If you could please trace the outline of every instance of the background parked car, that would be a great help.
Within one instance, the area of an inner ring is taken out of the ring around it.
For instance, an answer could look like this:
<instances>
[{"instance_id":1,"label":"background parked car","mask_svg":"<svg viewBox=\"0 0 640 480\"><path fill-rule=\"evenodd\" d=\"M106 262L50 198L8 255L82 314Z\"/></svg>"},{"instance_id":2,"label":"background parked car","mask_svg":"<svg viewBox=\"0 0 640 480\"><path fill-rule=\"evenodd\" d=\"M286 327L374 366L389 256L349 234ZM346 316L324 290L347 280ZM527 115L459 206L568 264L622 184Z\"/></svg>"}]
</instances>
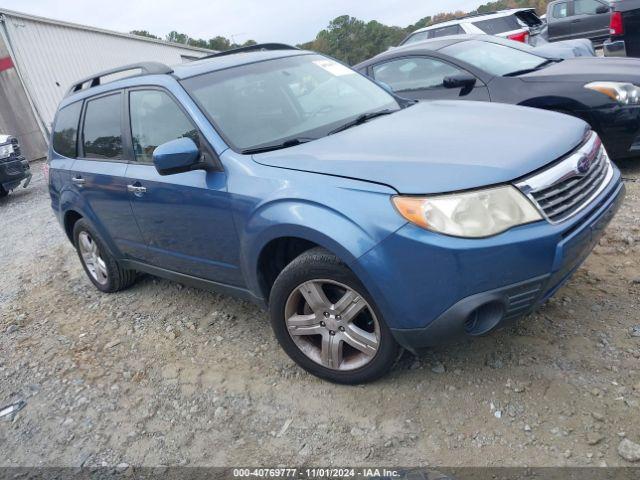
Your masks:
<instances>
[{"instance_id":1,"label":"background parked car","mask_svg":"<svg viewBox=\"0 0 640 480\"><path fill-rule=\"evenodd\" d=\"M439 38L461 34L487 34L540 48L541 55L565 58L579 56L595 56L595 52L592 42L587 39L574 39L551 43L547 37L547 24L537 16L533 8L501 11L464 17L451 21L441 23L418 30L410 35L402 42L400 46L430 39Z\"/></svg>"},{"instance_id":2,"label":"background parked car","mask_svg":"<svg viewBox=\"0 0 640 480\"><path fill-rule=\"evenodd\" d=\"M596 46L600 46L609 36L611 13L611 5L605 0L554 0L547 6L547 29L546 36L550 42L582 38L586 38L592 41Z\"/></svg>"},{"instance_id":3,"label":"background parked car","mask_svg":"<svg viewBox=\"0 0 640 480\"><path fill-rule=\"evenodd\" d=\"M500 102L540 108L571 114L588 122L600 135L611 157L615 159L640 155L640 59L579 58L557 59L541 56L532 48L491 36L461 35L411 44L386 52L356 66L357 70L388 86L401 96L412 99L452 99Z\"/></svg>"},{"instance_id":4,"label":"background parked car","mask_svg":"<svg viewBox=\"0 0 640 480\"><path fill-rule=\"evenodd\" d=\"M640 57L640 0L619 0L613 4L613 11L611 12L610 27L610 39L604 43L605 56L625 56Z\"/></svg>"},{"instance_id":5,"label":"background parked car","mask_svg":"<svg viewBox=\"0 0 640 480\"><path fill-rule=\"evenodd\" d=\"M538 17L532 8L524 8L472 15L436 24L417 30L404 39L400 45L405 45L429 39L461 34L484 34L493 35L529 44L531 38L539 33L545 24Z\"/></svg>"},{"instance_id":6,"label":"background parked car","mask_svg":"<svg viewBox=\"0 0 640 480\"><path fill-rule=\"evenodd\" d=\"M6 196L8 193L16 188L25 180L23 187L27 187L31 179L31 173L28 161L22 156L20 146L18 141L15 137L8 135L0 135L0 198Z\"/></svg>"}]
</instances>

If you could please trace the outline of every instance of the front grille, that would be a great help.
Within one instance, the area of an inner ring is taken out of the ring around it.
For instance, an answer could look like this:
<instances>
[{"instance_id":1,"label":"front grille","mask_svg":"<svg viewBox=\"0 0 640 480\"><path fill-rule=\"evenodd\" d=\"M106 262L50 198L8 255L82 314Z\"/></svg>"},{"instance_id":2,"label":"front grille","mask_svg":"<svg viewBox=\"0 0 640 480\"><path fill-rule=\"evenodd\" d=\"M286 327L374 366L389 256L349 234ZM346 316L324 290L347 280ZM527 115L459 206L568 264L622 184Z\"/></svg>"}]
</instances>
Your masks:
<instances>
[{"instance_id":1,"label":"front grille","mask_svg":"<svg viewBox=\"0 0 640 480\"><path fill-rule=\"evenodd\" d=\"M551 167L528 178L517 184L518 188L529 197L548 220L553 223L559 223L573 216L589 204L602 190L611 178L613 171L609 160L600 140L596 134L591 132L589 138L573 153Z\"/></svg>"},{"instance_id":2,"label":"front grille","mask_svg":"<svg viewBox=\"0 0 640 480\"><path fill-rule=\"evenodd\" d=\"M9 175L19 175L23 173L25 169L22 165L21 162L15 161L16 162L9 163L5 168L6 173Z\"/></svg>"},{"instance_id":3,"label":"front grille","mask_svg":"<svg viewBox=\"0 0 640 480\"><path fill-rule=\"evenodd\" d=\"M539 297L543 287L544 280L537 280L522 285L508 291L507 296L508 301L507 306L503 320L510 320L527 314L534 306L536 301Z\"/></svg>"}]
</instances>

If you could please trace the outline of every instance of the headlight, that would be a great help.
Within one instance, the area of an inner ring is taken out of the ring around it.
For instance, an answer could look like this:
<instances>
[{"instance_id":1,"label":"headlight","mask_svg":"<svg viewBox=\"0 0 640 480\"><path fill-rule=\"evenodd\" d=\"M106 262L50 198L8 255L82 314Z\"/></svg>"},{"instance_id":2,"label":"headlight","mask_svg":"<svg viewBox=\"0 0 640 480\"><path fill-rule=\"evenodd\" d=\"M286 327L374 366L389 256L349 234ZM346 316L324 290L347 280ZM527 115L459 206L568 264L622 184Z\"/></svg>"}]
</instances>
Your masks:
<instances>
[{"instance_id":1,"label":"headlight","mask_svg":"<svg viewBox=\"0 0 640 480\"><path fill-rule=\"evenodd\" d=\"M635 105L640 104L640 87L637 86L630 83L614 82L593 82L585 85L585 88L596 91L605 95L622 105Z\"/></svg>"},{"instance_id":2,"label":"headlight","mask_svg":"<svg viewBox=\"0 0 640 480\"><path fill-rule=\"evenodd\" d=\"M513 186L503 186L460 193L434 196L415 197L411 196L393 196L393 203L401 215L409 221L423 228L453 236L472 238L492 236L518 225L537 221L543 218L528 199Z\"/></svg>"},{"instance_id":3,"label":"headlight","mask_svg":"<svg viewBox=\"0 0 640 480\"><path fill-rule=\"evenodd\" d=\"M6 144L4 145L0 145L0 158L5 158L10 156L13 152L13 146L10 144Z\"/></svg>"}]
</instances>

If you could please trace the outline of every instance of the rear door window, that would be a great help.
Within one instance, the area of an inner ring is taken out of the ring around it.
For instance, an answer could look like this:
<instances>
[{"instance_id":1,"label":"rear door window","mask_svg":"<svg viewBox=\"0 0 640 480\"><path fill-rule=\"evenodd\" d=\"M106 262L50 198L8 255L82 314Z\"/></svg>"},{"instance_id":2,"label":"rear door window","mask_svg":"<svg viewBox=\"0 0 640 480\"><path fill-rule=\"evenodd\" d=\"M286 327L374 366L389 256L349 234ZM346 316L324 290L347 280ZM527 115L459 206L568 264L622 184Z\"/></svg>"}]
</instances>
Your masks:
<instances>
[{"instance_id":1,"label":"rear door window","mask_svg":"<svg viewBox=\"0 0 640 480\"><path fill-rule=\"evenodd\" d=\"M565 18L569 16L569 12L568 3L566 2L563 2L556 4L553 6L552 13L553 18L560 19Z\"/></svg>"},{"instance_id":2,"label":"rear door window","mask_svg":"<svg viewBox=\"0 0 640 480\"><path fill-rule=\"evenodd\" d=\"M77 139L80 115L82 106L82 102L77 102L61 109L58 113L55 126L53 132L52 146L54 151L60 155L70 158L77 158Z\"/></svg>"},{"instance_id":3,"label":"rear door window","mask_svg":"<svg viewBox=\"0 0 640 480\"><path fill-rule=\"evenodd\" d=\"M432 30L433 34L430 38L435 38L448 36L460 34L465 33L460 25L456 24L457 25L453 25L435 29Z\"/></svg>"},{"instance_id":4,"label":"rear door window","mask_svg":"<svg viewBox=\"0 0 640 480\"><path fill-rule=\"evenodd\" d=\"M596 10L600 7L604 5L596 0L574 0L574 11L575 15L596 15Z\"/></svg>"},{"instance_id":5,"label":"rear door window","mask_svg":"<svg viewBox=\"0 0 640 480\"><path fill-rule=\"evenodd\" d=\"M495 35L515 30L521 29L522 27L515 15L510 15L502 17L482 20L472 22L473 25L479 28L486 33L491 35Z\"/></svg>"},{"instance_id":6,"label":"rear door window","mask_svg":"<svg viewBox=\"0 0 640 480\"><path fill-rule=\"evenodd\" d=\"M136 162L148 163L152 162L153 151L160 145L169 141L184 137L191 138L199 146L199 139L197 130L190 120L167 93L159 90L135 90L130 92L129 103L134 154Z\"/></svg>"},{"instance_id":7,"label":"rear door window","mask_svg":"<svg viewBox=\"0 0 640 480\"><path fill-rule=\"evenodd\" d=\"M435 59L420 57L407 58L390 61L373 67L373 74L375 79L388 85L396 92L403 92L436 88L443 87L443 82L445 77L464 73L463 71L447 63Z\"/></svg>"},{"instance_id":8,"label":"rear door window","mask_svg":"<svg viewBox=\"0 0 640 480\"><path fill-rule=\"evenodd\" d=\"M431 38L433 38L432 33L432 31L423 31L414 34L408 37L403 43L403 45L409 44L422 41Z\"/></svg>"},{"instance_id":9,"label":"rear door window","mask_svg":"<svg viewBox=\"0 0 640 480\"><path fill-rule=\"evenodd\" d=\"M111 160L123 160L122 135L122 93L117 93L89 100L86 105L82 138L84 154L84 158Z\"/></svg>"}]
</instances>

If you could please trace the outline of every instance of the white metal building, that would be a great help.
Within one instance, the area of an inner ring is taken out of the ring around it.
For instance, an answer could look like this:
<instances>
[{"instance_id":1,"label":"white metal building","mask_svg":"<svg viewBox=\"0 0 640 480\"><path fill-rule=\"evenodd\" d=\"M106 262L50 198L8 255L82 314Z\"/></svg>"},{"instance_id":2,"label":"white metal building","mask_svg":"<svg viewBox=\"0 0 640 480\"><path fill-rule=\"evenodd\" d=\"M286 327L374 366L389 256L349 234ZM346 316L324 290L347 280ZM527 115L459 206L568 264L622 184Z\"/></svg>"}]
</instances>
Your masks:
<instances>
[{"instance_id":1,"label":"white metal building","mask_svg":"<svg viewBox=\"0 0 640 480\"><path fill-rule=\"evenodd\" d=\"M24 154L30 160L45 157L50 129L58 104L74 81L104 70L128 64L150 61L156 61L171 65L193 60L214 52L209 50L183 45L39 17L8 10L0 9L0 134L10 134L18 137Z\"/></svg>"}]
</instances>

